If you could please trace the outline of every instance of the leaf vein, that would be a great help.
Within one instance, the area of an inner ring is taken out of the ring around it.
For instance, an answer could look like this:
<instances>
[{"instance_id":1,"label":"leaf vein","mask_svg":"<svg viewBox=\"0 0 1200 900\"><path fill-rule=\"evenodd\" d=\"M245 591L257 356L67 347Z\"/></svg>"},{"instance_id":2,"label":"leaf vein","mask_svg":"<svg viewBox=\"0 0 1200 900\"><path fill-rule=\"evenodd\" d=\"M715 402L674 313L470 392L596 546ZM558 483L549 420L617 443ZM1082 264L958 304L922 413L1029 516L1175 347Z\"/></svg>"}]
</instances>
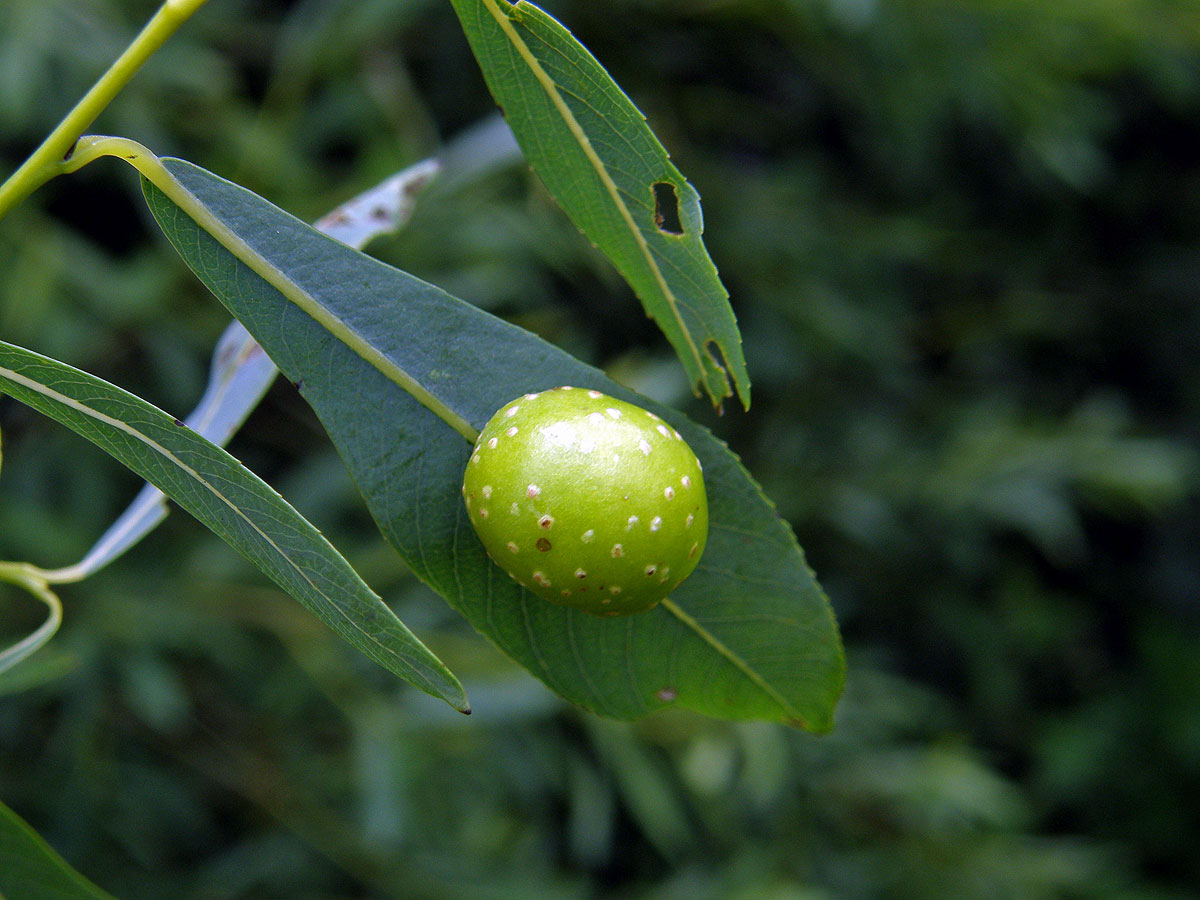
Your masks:
<instances>
[{"instance_id":1,"label":"leaf vein","mask_svg":"<svg viewBox=\"0 0 1200 900\"><path fill-rule=\"evenodd\" d=\"M705 642L764 693L790 716L797 719L802 718L788 700L745 660L671 600L669 598L662 601L661 605Z\"/></svg>"}]
</instances>

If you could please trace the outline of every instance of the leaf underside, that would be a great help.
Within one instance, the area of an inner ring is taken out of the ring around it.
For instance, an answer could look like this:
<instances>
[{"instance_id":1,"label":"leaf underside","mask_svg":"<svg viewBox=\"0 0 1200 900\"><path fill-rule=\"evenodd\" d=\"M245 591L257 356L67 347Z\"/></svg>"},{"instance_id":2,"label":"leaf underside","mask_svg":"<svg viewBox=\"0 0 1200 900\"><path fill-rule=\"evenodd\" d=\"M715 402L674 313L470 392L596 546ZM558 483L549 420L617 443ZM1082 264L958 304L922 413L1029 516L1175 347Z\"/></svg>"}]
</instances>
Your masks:
<instances>
[{"instance_id":1,"label":"leaf underside","mask_svg":"<svg viewBox=\"0 0 1200 900\"><path fill-rule=\"evenodd\" d=\"M778 720L817 731L828 730L844 679L844 660L832 611L788 528L735 457L704 428L631 392L552 345L405 273L332 241L255 195L186 162L167 159L165 169L208 211L286 279L286 295L255 274L147 180L142 185L151 211L190 267L251 332L318 413L384 534L416 573L498 646L562 696L595 712L632 719L673 704L721 718ZM710 507L710 539L700 566L666 603L644 614L608 620L552 605L527 593L488 559L468 522L460 497L461 477L471 446L446 420L458 416L478 430L503 403L518 395L564 384L597 389L653 410L681 432L703 462ZM300 309L296 302L317 303L337 325L338 336ZM433 400L423 404L398 386L397 379L419 384ZM349 348L346 333L373 347L373 363Z\"/></svg>"},{"instance_id":2,"label":"leaf underside","mask_svg":"<svg viewBox=\"0 0 1200 900\"><path fill-rule=\"evenodd\" d=\"M452 0L481 70L529 162L573 222L617 267L674 347L696 392L702 387L716 405L735 390L742 405L749 407L749 383L738 329L728 296L702 240L703 224L699 195L670 159L643 116L595 58L559 22L531 3L502 0Z\"/></svg>"}]
</instances>

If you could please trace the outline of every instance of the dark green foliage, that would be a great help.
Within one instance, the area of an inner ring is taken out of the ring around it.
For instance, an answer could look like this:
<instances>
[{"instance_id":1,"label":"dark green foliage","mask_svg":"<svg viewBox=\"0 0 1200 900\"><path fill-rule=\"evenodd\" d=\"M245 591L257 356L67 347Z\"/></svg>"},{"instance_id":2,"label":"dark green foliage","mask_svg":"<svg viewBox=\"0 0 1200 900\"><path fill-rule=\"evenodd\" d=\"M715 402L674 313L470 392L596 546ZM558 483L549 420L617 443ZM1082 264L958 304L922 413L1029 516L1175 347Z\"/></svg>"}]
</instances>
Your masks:
<instances>
[{"instance_id":1,"label":"dark green foliage","mask_svg":"<svg viewBox=\"0 0 1200 900\"><path fill-rule=\"evenodd\" d=\"M550 344L399 270L355 252L245 191L191 164L167 159L165 166L207 212L238 234L258 257L289 278L278 290L253 273L154 187L144 186L156 219L189 265L252 332L317 413L385 536L415 574L469 619L478 630L564 697L603 715L630 719L672 705L736 720L767 719L827 732L844 685L844 658L830 605L772 506L738 462L712 435L664 406L653 409L684 436L705 463L710 529L702 567L656 610L618 622L551 605L525 591L487 557L461 503L462 473L479 431L502 404L521 394L571 383L653 406ZM364 342L387 361L372 363L358 347Z\"/></svg>"},{"instance_id":2,"label":"dark green foliage","mask_svg":"<svg viewBox=\"0 0 1200 900\"><path fill-rule=\"evenodd\" d=\"M299 397L280 384L232 450L313 519L465 683L476 713L468 720L379 675L183 515L96 579L67 591L64 631L36 662L42 686L0 697L0 795L86 875L119 898L501 897L780 900L989 897L1179 900L1194 894L1200 786L1198 416L1200 57L1195 4L1118 3L565 0L545 4L610 68L705 199L706 242L735 301L755 390L752 412L687 410L726 437L792 524L837 609L850 652L850 681L834 733L818 738L673 714L623 726L576 712L496 654L396 563ZM448 2L304 2L287 8L214 0L99 124L237 179L305 219L420 155L492 108ZM97 372L181 415L197 396L223 315L144 221L135 178L111 165L48 186L0 226L0 336ZM526 174L508 169L463 196L430 197L406 232L373 252L536 331L668 405L688 402L676 358L620 282ZM135 481L54 425L4 402L5 464L0 489L0 557L66 564L77 558L138 488ZM0 151L7 170L43 135L147 10L130 3L2 5L0 37L38 62L0 82ZM92 8L90 40L42 37L75 8ZM27 600L4 592L3 621L19 634ZM130 230L95 226L100 206Z\"/></svg>"}]
</instances>

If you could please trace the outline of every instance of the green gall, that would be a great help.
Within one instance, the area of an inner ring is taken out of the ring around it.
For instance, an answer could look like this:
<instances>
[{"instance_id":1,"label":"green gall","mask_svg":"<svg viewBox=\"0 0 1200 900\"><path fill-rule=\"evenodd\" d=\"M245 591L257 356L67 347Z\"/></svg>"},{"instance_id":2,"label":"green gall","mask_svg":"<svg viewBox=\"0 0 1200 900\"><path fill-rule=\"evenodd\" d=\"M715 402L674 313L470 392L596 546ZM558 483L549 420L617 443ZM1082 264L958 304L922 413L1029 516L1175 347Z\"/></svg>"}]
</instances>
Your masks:
<instances>
[{"instance_id":1,"label":"green gall","mask_svg":"<svg viewBox=\"0 0 1200 900\"><path fill-rule=\"evenodd\" d=\"M503 406L483 428L466 467L462 492L471 524L490 557L529 591L549 601L599 615L624 615L649 610L693 572L704 550L708 529L707 500L700 461L678 432L653 413L597 391L566 386L520 397Z\"/></svg>"}]
</instances>

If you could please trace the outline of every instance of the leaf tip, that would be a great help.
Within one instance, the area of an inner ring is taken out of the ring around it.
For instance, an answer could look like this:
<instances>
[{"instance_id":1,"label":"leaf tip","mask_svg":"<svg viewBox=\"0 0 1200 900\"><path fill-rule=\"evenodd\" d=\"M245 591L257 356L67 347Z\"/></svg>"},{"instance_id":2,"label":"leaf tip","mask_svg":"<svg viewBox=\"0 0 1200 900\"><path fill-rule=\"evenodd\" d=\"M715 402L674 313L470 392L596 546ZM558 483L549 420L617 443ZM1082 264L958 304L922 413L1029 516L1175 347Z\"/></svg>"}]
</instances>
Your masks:
<instances>
[{"instance_id":1,"label":"leaf tip","mask_svg":"<svg viewBox=\"0 0 1200 900\"><path fill-rule=\"evenodd\" d=\"M471 705L461 684L448 669L445 674L451 680L451 685L433 695L441 699L458 712L467 716L471 715L473 711Z\"/></svg>"},{"instance_id":2,"label":"leaf tip","mask_svg":"<svg viewBox=\"0 0 1200 900\"><path fill-rule=\"evenodd\" d=\"M740 351L740 338L736 353L732 358L725 346L711 338L704 343L704 351L707 357L706 365L707 373L693 387L694 394L699 397L701 383L718 413L723 415L723 405L725 398L736 395L744 410L748 411L750 407L750 387L749 378ZM714 350L720 352L720 359Z\"/></svg>"}]
</instances>

